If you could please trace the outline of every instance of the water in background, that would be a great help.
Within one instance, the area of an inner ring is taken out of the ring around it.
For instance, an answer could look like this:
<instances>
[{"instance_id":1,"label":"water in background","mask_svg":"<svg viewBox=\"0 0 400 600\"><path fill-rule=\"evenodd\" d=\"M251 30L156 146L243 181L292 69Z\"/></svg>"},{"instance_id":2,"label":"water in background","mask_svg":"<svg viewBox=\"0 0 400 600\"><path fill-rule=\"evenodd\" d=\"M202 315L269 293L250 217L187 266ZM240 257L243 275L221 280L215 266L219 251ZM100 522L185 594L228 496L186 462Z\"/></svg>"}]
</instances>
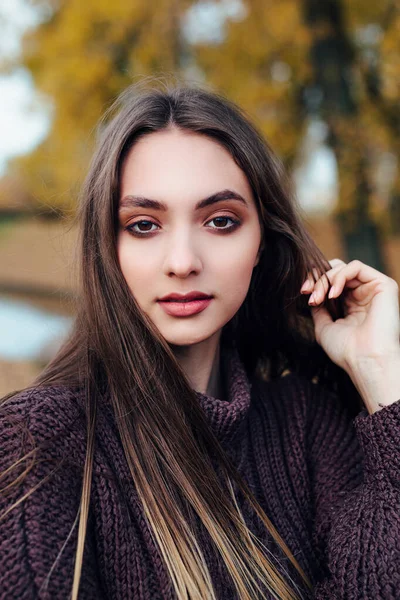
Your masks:
<instances>
[{"instance_id":1,"label":"water in background","mask_svg":"<svg viewBox=\"0 0 400 600\"><path fill-rule=\"evenodd\" d=\"M73 318L46 312L19 300L12 300L0 297L0 359L12 361L40 360L44 361L49 360L59 345L67 335L72 325Z\"/></svg>"}]
</instances>

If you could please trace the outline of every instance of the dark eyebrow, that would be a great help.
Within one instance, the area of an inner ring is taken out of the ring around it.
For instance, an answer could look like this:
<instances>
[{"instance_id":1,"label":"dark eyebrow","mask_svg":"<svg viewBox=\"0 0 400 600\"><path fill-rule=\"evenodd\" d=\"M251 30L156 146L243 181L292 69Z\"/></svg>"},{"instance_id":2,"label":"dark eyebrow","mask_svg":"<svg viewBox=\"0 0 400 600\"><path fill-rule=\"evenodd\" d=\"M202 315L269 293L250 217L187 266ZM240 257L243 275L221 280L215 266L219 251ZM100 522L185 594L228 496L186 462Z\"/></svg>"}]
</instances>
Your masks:
<instances>
[{"instance_id":1,"label":"dark eyebrow","mask_svg":"<svg viewBox=\"0 0 400 600\"><path fill-rule=\"evenodd\" d=\"M136 207L145 208L163 211L167 211L168 207L165 203L140 196L128 195L121 200L119 209ZM247 206L246 200L239 194L233 190L225 189L209 196L199 201L195 206L195 210L199 210L206 207L221 201L233 199L238 201Z\"/></svg>"}]
</instances>

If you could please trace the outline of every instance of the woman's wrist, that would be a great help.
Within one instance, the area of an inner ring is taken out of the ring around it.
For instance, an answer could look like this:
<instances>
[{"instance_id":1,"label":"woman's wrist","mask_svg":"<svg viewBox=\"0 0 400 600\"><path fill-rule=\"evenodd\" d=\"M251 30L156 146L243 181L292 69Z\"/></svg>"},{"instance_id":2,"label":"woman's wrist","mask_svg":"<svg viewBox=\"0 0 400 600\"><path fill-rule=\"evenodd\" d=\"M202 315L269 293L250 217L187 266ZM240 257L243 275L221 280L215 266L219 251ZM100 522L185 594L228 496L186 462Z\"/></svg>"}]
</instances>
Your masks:
<instances>
[{"instance_id":1,"label":"woman's wrist","mask_svg":"<svg viewBox=\"0 0 400 600\"><path fill-rule=\"evenodd\" d=\"M371 414L400 400L400 349L390 353L379 356L361 358L357 360L357 363L350 366L348 372L355 386L359 392L365 404L367 411Z\"/></svg>"}]
</instances>

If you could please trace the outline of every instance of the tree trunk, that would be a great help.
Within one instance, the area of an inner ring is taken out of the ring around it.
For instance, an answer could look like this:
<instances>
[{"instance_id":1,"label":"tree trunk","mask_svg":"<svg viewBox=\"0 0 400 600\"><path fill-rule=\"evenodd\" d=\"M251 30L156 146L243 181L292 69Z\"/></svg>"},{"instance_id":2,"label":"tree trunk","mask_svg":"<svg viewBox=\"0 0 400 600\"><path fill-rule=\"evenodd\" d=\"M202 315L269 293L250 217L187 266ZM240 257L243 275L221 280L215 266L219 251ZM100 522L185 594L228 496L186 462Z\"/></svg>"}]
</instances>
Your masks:
<instances>
[{"instance_id":1,"label":"tree trunk","mask_svg":"<svg viewBox=\"0 0 400 600\"><path fill-rule=\"evenodd\" d=\"M355 91L355 73L356 51L347 32L344 20L341 0L303 0L303 15L313 37L310 52L310 61L313 68L313 79L310 83L311 91L307 96L313 98L313 104L307 109L323 118L329 127L328 141L335 153L338 166L340 190L338 206L335 217L338 221L343 240L347 261L357 258L386 273L381 247L379 227L370 217L371 177L371 162L368 150L368 143L359 119L358 101Z\"/></svg>"}]
</instances>

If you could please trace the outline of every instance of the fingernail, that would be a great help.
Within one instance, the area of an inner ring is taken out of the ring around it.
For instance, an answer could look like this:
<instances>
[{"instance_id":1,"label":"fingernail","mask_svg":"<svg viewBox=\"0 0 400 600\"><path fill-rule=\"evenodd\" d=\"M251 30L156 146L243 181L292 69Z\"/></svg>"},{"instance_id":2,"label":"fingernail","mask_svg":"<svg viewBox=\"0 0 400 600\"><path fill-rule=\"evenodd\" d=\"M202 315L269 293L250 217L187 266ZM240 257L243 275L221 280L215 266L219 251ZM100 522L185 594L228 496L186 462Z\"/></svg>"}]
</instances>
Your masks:
<instances>
[{"instance_id":1,"label":"fingernail","mask_svg":"<svg viewBox=\"0 0 400 600\"><path fill-rule=\"evenodd\" d=\"M309 281L307 279L302 286L300 291L302 291L300 292L306 291L311 289L311 285Z\"/></svg>"},{"instance_id":2,"label":"fingernail","mask_svg":"<svg viewBox=\"0 0 400 600\"><path fill-rule=\"evenodd\" d=\"M335 286L332 286L329 292L328 297L331 298L333 297L336 292L335 288L333 287Z\"/></svg>"},{"instance_id":3,"label":"fingernail","mask_svg":"<svg viewBox=\"0 0 400 600\"><path fill-rule=\"evenodd\" d=\"M315 293L313 292L310 297L309 300L309 304L312 303L316 302L315 301Z\"/></svg>"}]
</instances>

